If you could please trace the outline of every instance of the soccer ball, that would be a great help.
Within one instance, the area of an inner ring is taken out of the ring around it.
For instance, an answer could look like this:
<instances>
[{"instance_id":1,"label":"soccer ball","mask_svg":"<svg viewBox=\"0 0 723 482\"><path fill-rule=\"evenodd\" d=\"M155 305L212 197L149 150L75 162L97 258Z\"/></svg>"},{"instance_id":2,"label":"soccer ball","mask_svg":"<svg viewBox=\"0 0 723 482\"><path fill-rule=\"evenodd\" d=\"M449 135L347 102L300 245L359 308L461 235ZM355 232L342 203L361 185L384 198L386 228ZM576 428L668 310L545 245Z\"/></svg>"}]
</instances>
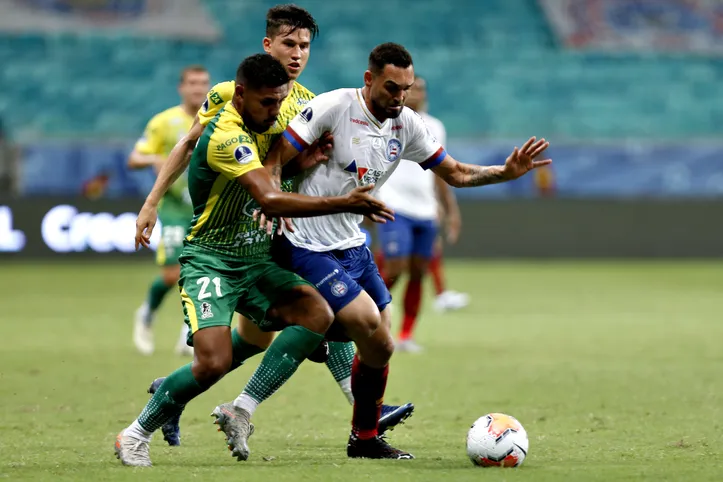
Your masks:
<instances>
[{"instance_id":1,"label":"soccer ball","mask_svg":"<svg viewBox=\"0 0 723 482\"><path fill-rule=\"evenodd\" d=\"M527 455L529 443L527 433L518 420L511 416L499 413L490 413L476 420L470 429L467 436L467 454L475 465L485 467L495 466L502 467L516 467L522 464Z\"/></svg>"}]
</instances>

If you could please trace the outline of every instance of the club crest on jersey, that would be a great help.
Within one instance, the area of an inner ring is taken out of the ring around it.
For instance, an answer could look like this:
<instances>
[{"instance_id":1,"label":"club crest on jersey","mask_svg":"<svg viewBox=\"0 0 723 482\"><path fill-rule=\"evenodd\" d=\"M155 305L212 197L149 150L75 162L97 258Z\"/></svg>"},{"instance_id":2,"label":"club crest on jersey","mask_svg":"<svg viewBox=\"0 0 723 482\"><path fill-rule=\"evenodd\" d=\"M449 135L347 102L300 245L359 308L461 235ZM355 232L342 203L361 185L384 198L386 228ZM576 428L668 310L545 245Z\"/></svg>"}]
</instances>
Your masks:
<instances>
[{"instance_id":1,"label":"club crest on jersey","mask_svg":"<svg viewBox=\"0 0 723 482\"><path fill-rule=\"evenodd\" d=\"M396 161L400 157L402 150L402 146L400 141L395 138L391 138L388 142L386 150L386 157L388 162L392 162Z\"/></svg>"},{"instance_id":2,"label":"club crest on jersey","mask_svg":"<svg viewBox=\"0 0 723 482\"><path fill-rule=\"evenodd\" d=\"M331 292L334 296L338 297L342 297L343 296L348 292L348 288L346 284L342 281L335 281L331 287Z\"/></svg>"},{"instance_id":3,"label":"club crest on jersey","mask_svg":"<svg viewBox=\"0 0 723 482\"><path fill-rule=\"evenodd\" d=\"M301 122L306 123L307 123L312 120L313 115L313 111L311 107L306 107L300 114L300 118Z\"/></svg>"},{"instance_id":4,"label":"club crest on jersey","mask_svg":"<svg viewBox=\"0 0 723 482\"><path fill-rule=\"evenodd\" d=\"M213 317L213 313L211 309L211 305L207 302L203 302L201 305L201 318L203 319L207 319Z\"/></svg>"},{"instance_id":5,"label":"club crest on jersey","mask_svg":"<svg viewBox=\"0 0 723 482\"><path fill-rule=\"evenodd\" d=\"M250 162L253 158L253 151L247 146L243 145L239 145L234 151L234 156L236 160L239 164L246 164Z\"/></svg>"}]
</instances>

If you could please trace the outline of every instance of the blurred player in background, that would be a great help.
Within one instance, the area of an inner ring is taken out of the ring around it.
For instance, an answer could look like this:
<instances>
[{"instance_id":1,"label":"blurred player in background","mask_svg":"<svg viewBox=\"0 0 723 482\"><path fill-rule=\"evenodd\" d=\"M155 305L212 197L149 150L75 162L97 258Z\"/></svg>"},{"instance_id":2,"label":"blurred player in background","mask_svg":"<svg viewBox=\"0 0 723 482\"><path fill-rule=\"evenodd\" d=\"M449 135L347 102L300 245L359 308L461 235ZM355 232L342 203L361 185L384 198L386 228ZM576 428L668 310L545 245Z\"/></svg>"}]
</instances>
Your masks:
<instances>
[{"instance_id":1,"label":"blurred player in background","mask_svg":"<svg viewBox=\"0 0 723 482\"><path fill-rule=\"evenodd\" d=\"M188 192L187 178L183 174L164 195L158 207L158 215L162 226L161 239L157 250L156 261L161 269L161 274L154 279L149 287L146 300L136 311L133 333L133 340L139 352L146 355L152 354L155 348L152 325L156 313L167 293L171 290L176 290L180 274L179 256L183 247L183 241L192 217L193 211ZM137 142L127 161L130 169L141 169L152 167L158 172L176 143L186 134L193 124L194 117L203 103L210 86L209 74L203 66L195 65L184 68L181 74L178 89L182 104L166 110L154 116L147 125L143 135ZM192 355L192 348L186 345L187 327L184 324L176 349L179 354Z\"/></svg>"},{"instance_id":2,"label":"blurred player in background","mask_svg":"<svg viewBox=\"0 0 723 482\"><path fill-rule=\"evenodd\" d=\"M457 240L461 227L461 218L454 194L446 182L432 172L421 170L416 163L402 160L393 174L379 192L379 197L395 211L395 221L377 226L378 242L383 258L382 274L389 290L405 272L408 276L404 297L402 323L396 348L401 351L418 352L422 349L411 336L420 310L423 281L434 253L435 242L438 238L438 221L445 222L448 240L453 243ZM414 84L409 91L405 105L418 113L435 139L442 145L446 145L446 131L441 121L427 113L427 92L425 79L417 75Z\"/></svg>"},{"instance_id":3,"label":"blurred player in background","mask_svg":"<svg viewBox=\"0 0 723 482\"><path fill-rule=\"evenodd\" d=\"M271 128L262 134L256 134L260 159L264 158L272 145L281 135L289 122L302 110L315 95L296 81L307 65L311 44L318 33L318 26L312 15L304 9L293 5L279 5L268 10L266 18L266 35L262 42L265 51L281 62L290 78L289 94L283 103L276 122ZM174 166L173 161L164 168L139 215L137 238L142 230L155 222L154 199L160 198L176 173L182 171L188 163L188 155L199 138L202 130L233 97L236 83L232 80L217 84L211 90L197 116L198 120L176 149L178 165ZM351 389L352 364L355 352L353 342L322 342L319 349L308 358L313 361L325 361L327 367L350 404L354 401ZM237 330L237 334L260 353L267 349L279 349L274 342L274 333L262 331L253 323L241 315ZM389 427L393 427L411 415L414 409L413 404L409 403L401 406L384 405L379 429L381 434ZM251 395L257 404L269 397L274 390L265 377L254 375L254 390ZM179 416L171 420L162 429L165 440L171 445L180 445ZM165 379L159 378L152 383L149 392L153 394ZM290 193L293 189L293 181L284 181L281 189ZM267 369L263 362L256 372L263 374ZM294 173L286 169L294 166L291 162L284 169L287 176Z\"/></svg>"}]
</instances>

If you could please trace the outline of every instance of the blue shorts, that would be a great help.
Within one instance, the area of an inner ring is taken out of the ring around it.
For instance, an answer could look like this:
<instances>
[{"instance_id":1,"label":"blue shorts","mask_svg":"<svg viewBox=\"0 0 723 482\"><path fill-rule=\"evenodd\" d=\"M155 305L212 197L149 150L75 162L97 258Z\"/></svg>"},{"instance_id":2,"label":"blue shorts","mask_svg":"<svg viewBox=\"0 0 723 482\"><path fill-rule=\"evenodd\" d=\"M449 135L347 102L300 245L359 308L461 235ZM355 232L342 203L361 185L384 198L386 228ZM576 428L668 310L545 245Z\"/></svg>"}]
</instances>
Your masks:
<instances>
[{"instance_id":1,"label":"blue shorts","mask_svg":"<svg viewBox=\"0 0 723 482\"><path fill-rule=\"evenodd\" d=\"M378 236L385 258L392 258L407 257L414 255L429 259L433 257L433 250L438 231L437 222L433 220L418 220L395 213L395 221L378 225Z\"/></svg>"},{"instance_id":2,"label":"blue shorts","mask_svg":"<svg viewBox=\"0 0 723 482\"><path fill-rule=\"evenodd\" d=\"M362 246L341 250L317 252L294 246L284 236L275 238L274 257L281 266L294 272L316 286L336 314L358 296L364 290L369 294L376 304L380 312L391 302L392 298L378 270L371 252L368 247Z\"/></svg>"}]
</instances>

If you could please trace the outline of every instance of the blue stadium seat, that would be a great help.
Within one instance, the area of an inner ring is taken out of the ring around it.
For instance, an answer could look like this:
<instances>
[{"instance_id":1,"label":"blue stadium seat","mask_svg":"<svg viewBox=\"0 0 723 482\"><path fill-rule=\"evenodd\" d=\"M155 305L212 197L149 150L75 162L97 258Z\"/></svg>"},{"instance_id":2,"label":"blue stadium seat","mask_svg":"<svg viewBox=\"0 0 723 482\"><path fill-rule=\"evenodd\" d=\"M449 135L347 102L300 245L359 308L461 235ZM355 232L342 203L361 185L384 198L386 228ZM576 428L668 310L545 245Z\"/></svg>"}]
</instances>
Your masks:
<instances>
[{"instance_id":1,"label":"blue stadium seat","mask_svg":"<svg viewBox=\"0 0 723 482\"><path fill-rule=\"evenodd\" d=\"M532 133L579 138L717 136L723 115L723 104L716 102L723 73L723 61L681 56L612 55L563 51L558 46L535 0L490 0L467 3L462 11L453 2L440 0L410 4L405 0L368 0L362 3L316 1L304 3L316 16L322 31L301 82L316 92L360 84L369 49L382 41L397 41L407 46L415 57L416 68L429 80L431 110L447 124L450 136L519 138ZM224 31L224 41L215 45L118 35L104 36L89 33L40 35L34 34L0 36L0 116L10 117L10 129L20 132L39 130L46 136L104 137L135 138L151 115L176 103L178 72L185 64L206 62L216 82L233 77L237 63L245 56L261 50L265 12L275 1L240 2L225 0L204 0L205 6ZM20 113L12 107L28 99L45 108L42 112Z\"/></svg>"}]
</instances>

